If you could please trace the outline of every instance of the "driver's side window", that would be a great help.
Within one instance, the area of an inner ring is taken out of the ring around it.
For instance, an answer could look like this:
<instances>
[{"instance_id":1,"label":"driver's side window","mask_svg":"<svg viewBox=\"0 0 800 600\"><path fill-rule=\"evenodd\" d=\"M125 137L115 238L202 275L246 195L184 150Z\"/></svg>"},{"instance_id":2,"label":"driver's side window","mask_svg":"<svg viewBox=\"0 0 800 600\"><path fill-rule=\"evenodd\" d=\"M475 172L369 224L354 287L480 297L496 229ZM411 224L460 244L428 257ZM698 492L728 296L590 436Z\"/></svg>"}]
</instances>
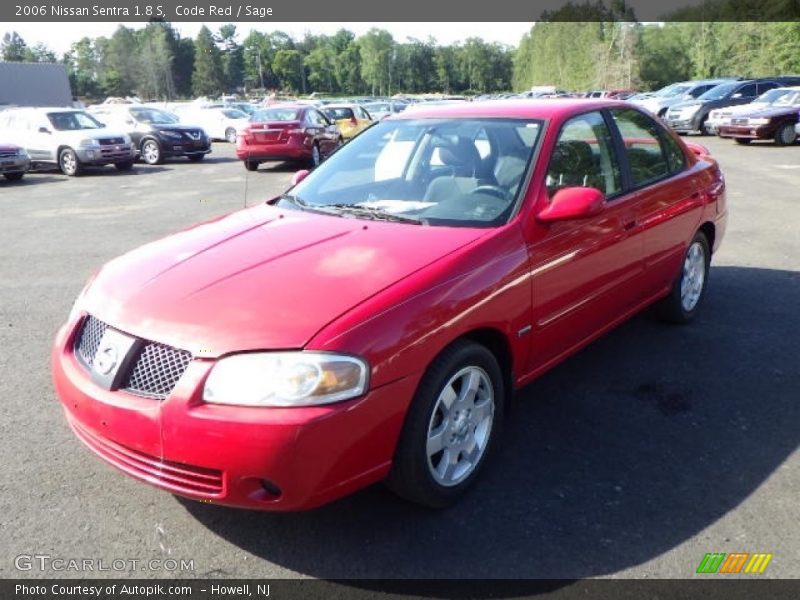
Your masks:
<instances>
[{"instance_id":1,"label":"driver's side window","mask_svg":"<svg viewBox=\"0 0 800 600\"><path fill-rule=\"evenodd\" d=\"M612 138L602 114L596 111L574 117L563 126L551 156L546 179L548 193L551 198L559 190L566 187L595 187L608 196L612 196L621 190L621 171L613 149Z\"/></svg>"}]
</instances>

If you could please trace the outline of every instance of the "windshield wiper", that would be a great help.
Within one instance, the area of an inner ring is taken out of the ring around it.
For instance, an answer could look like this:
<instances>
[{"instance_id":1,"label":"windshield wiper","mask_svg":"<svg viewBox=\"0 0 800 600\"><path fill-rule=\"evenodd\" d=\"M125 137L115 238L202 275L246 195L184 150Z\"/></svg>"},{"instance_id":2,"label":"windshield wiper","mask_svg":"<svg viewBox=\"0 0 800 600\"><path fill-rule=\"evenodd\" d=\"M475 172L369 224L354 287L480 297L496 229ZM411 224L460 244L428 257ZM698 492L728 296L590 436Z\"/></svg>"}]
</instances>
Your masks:
<instances>
[{"instance_id":1,"label":"windshield wiper","mask_svg":"<svg viewBox=\"0 0 800 600\"><path fill-rule=\"evenodd\" d=\"M338 203L336 204L324 205L328 208L332 208L341 213L350 214L367 217L376 220L402 222L420 225L427 224L425 220L409 216L392 213L377 207L373 207L350 204Z\"/></svg>"}]
</instances>

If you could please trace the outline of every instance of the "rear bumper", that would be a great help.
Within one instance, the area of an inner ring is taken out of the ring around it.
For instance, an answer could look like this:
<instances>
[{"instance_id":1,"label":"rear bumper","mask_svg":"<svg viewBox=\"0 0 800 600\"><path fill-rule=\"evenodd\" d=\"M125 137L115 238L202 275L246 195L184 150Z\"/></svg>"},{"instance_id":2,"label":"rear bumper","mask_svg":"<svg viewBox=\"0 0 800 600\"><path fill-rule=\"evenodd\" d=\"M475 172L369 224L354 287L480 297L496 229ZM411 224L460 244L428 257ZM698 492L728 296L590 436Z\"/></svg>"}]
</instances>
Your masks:
<instances>
[{"instance_id":1,"label":"rear bumper","mask_svg":"<svg viewBox=\"0 0 800 600\"><path fill-rule=\"evenodd\" d=\"M254 141L248 142L244 136L238 136L237 141L236 153L239 160L263 161L308 160L311 156L311 146L306 144L302 138L290 137L287 141L282 142L259 143Z\"/></svg>"}]
</instances>

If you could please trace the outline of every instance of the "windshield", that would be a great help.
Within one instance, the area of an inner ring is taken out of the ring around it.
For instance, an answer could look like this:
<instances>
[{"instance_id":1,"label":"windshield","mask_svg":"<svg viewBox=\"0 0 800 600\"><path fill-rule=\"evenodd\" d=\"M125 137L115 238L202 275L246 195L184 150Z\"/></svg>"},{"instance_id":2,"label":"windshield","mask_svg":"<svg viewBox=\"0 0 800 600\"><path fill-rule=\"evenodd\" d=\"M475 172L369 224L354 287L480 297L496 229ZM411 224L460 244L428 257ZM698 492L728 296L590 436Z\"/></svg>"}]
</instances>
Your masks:
<instances>
[{"instance_id":1,"label":"windshield","mask_svg":"<svg viewBox=\"0 0 800 600\"><path fill-rule=\"evenodd\" d=\"M783 94L772 103L773 106L778 107L792 107L800 105L800 91L794 91L786 90L784 94Z\"/></svg>"},{"instance_id":2,"label":"windshield","mask_svg":"<svg viewBox=\"0 0 800 600\"><path fill-rule=\"evenodd\" d=\"M293 108L271 108L256 111L250 118L251 121L261 122L274 121L294 121L301 120L300 110Z\"/></svg>"},{"instance_id":3,"label":"windshield","mask_svg":"<svg viewBox=\"0 0 800 600\"><path fill-rule=\"evenodd\" d=\"M55 112L47 113L47 117L54 129L59 131L68 130L97 129L104 127L101 123L86 113L70 111L71 112Z\"/></svg>"},{"instance_id":4,"label":"windshield","mask_svg":"<svg viewBox=\"0 0 800 600\"><path fill-rule=\"evenodd\" d=\"M700 100L712 100L723 99L735 90L740 84L740 82L734 82L730 83L726 83L718 85L708 90L704 93L697 97Z\"/></svg>"},{"instance_id":5,"label":"windshield","mask_svg":"<svg viewBox=\"0 0 800 600\"><path fill-rule=\"evenodd\" d=\"M142 123L159 125L164 124L174 124L179 122L175 117L168 113L157 109L147 108L136 108L130 109L130 113L135 120Z\"/></svg>"},{"instance_id":6,"label":"windshield","mask_svg":"<svg viewBox=\"0 0 800 600\"><path fill-rule=\"evenodd\" d=\"M380 122L345 145L278 201L278 205L359 218L391 220L438 226L489 227L504 224L512 214L523 185L531 157L540 137L542 123L538 121L507 119L421 119Z\"/></svg>"},{"instance_id":7,"label":"windshield","mask_svg":"<svg viewBox=\"0 0 800 600\"><path fill-rule=\"evenodd\" d=\"M681 95L688 91L690 86L677 84L673 84L654 93L653 96L660 97L671 97Z\"/></svg>"},{"instance_id":8,"label":"windshield","mask_svg":"<svg viewBox=\"0 0 800 600\"><path fill-rule=\"evenodd\" d=\"M245 119L249 118L247 114L239 110L235 109L224 109L222 112L225 117L232 119Z\"/></svg>"}]
</instances>

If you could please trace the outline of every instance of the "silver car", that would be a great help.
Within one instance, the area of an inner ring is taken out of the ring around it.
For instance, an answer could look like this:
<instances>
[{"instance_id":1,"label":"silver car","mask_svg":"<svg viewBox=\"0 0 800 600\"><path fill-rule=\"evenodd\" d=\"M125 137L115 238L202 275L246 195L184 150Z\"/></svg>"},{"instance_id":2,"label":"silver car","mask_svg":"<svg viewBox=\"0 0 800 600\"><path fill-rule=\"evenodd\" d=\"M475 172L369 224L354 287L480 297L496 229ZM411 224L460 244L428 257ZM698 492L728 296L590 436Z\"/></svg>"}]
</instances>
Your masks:
<instances>
[{"instance_id":1,"label":"silver car","mask_svg":"<svg viewBox=\"0 0 800 600\"><path fill-rule=\"evenodd\" d=\"M86 166L100 166L112 164L119 170L130 170L134 165L135 149L126 133L106 129L104 125L84 111L68 108L14 108L0 112L0 127L6 140L26 149L32 163L37 166L46 165L58 166L65 175L72 176L80 175Z\"/></svg>"}]
</instances>

